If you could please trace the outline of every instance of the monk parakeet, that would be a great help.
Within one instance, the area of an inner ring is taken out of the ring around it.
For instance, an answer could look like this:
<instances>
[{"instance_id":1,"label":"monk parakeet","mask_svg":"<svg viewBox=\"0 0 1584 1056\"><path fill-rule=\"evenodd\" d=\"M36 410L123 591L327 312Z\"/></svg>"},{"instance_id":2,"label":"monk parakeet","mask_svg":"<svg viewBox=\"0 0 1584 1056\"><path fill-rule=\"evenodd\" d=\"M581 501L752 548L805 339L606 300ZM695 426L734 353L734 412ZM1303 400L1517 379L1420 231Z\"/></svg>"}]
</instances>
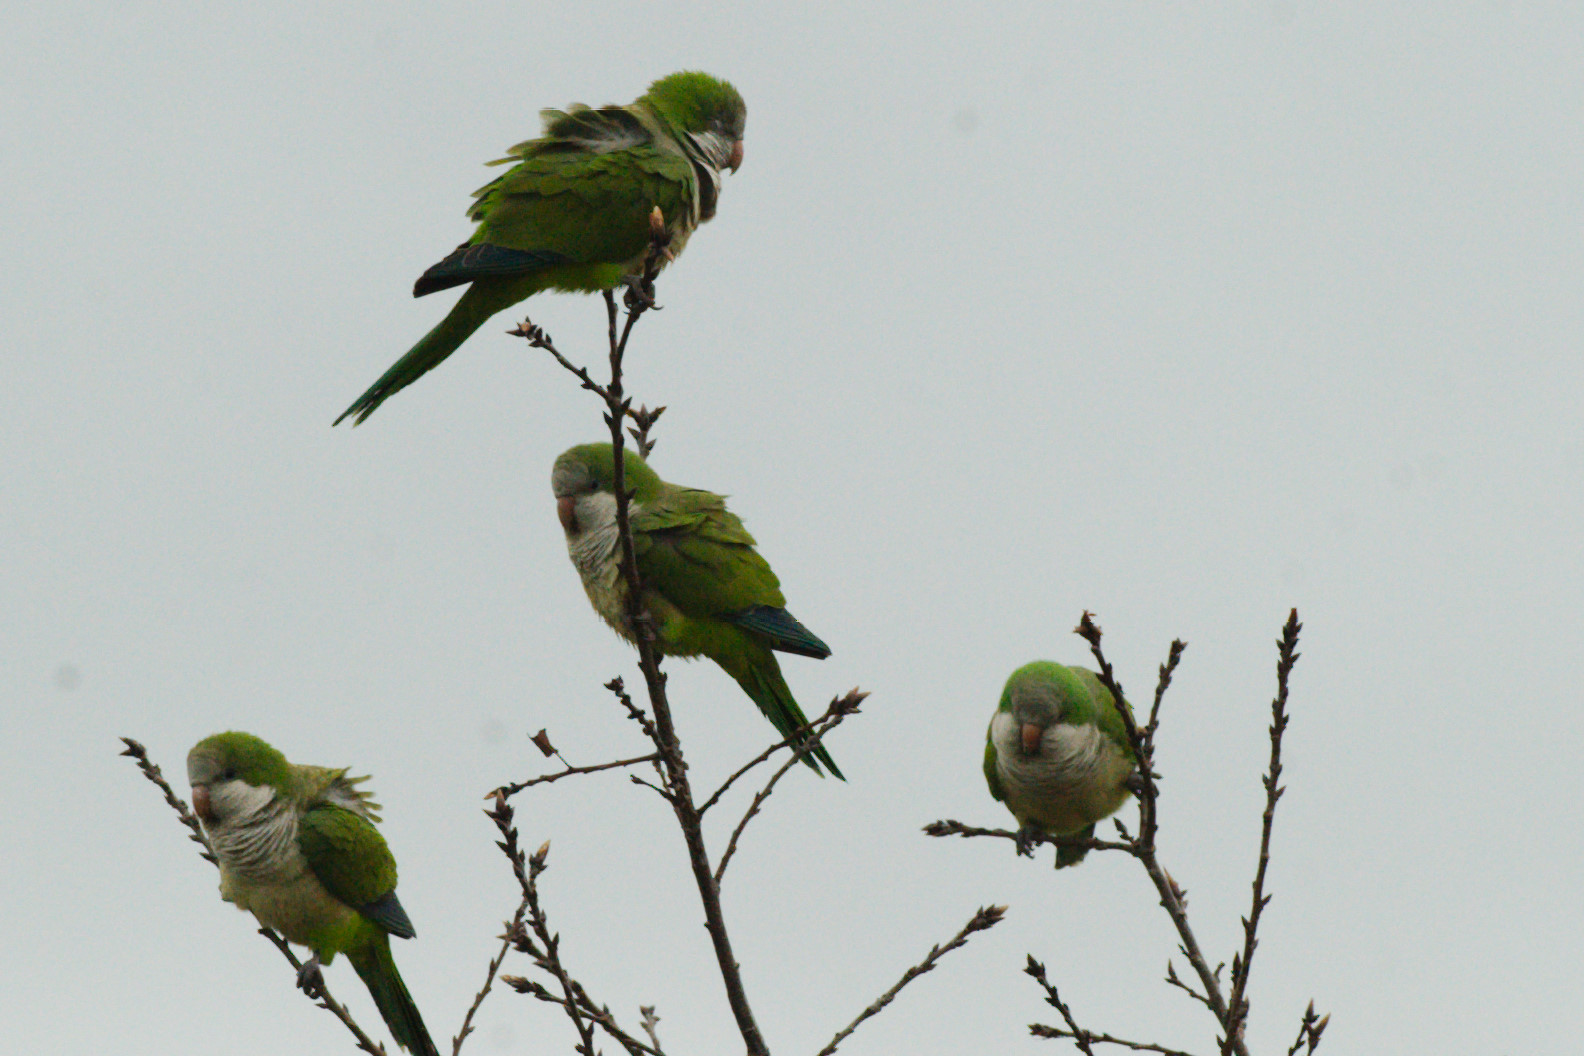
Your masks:
<instances>
[{"instance_id":1,"label":"monk parakeet","mask_svg":"<svg viewBox=\"0 0 1584 1056\"><path fill-rule=\"evenodd\" d=\"M367 778L347 778L347 770L290 764L279 751L249 733L225 732L204 739L190 751L187 762L194 807L219 861L221 898L253 913L259 922L313 952L298 981L304 986L342 951L364 982L398 1045L420 1056L437 1056L436 1049L393 961L388 937L413 938L415 930L395 894L397 865L376 826L378 805L355 786Z\"/></svg>"},{"instance_id":2,"label":"monk parakeet","mask_svg":"<svg viewBox=\"0 0 1584 1056\"><path fill-rule=\"evenodd\" d=\"M988 728L983 767L992 797L1006 804L1025 832L1092 837L1096 822L1117 811L1130 794L1136 762L1111 695L1092 671L1040 660L1020 667L1010 676ZM1087 853L1087 849L1057 848L1056 868L1077 864Z\"/></svg>"},{"instance_id":3,"label":"monk parakeet","mask_svg":"<svg viewBox=\"0 0 1584 1056\"><path fill-rule=\"evenodd\" d=\"M625 487L631 494L630 516L638 573L644 588L641 606L653 617L660 653L688 658L706 656L730 674L783 736L789 736L808 722L783 679L773 649L823 660L831 650L787 611L778 580L740 520L726 509L722 495L665 483L635 452L624 450ZM553 467L552 485L570 556L594 608L625 639L636 640L626 614L626 587L620 576L620 547L615 518L613 445L605 443L576 446L559 456ZM843 775L822 746L804 759L818 774L821 762L838 779Z\"/></svg>"},{"instance_id":4,"label":"monk parakeet","mask_svg":"<svg viewBox=\"0 0 1584 1056\"><path fill-rule=\"evenodd\" d=\"M335 421L354 416L354 425L362 422L388 398L443 361L492 315L546 289L580 292L604 291L640 275L651 238L651 214L657 206L665 220L673 256L681 251L693 230L715 215L722 168L735 172L742 162L746 105L731 84L699 72L679 72L655 81L644 95L629 105L542 111L544 135L509 148L507 157L489 164L512 164L512 168L476 192L468 216L479 225L471 238L417 279L414 296L471 283L448 314Z\"/></svg>"}]
</instances>

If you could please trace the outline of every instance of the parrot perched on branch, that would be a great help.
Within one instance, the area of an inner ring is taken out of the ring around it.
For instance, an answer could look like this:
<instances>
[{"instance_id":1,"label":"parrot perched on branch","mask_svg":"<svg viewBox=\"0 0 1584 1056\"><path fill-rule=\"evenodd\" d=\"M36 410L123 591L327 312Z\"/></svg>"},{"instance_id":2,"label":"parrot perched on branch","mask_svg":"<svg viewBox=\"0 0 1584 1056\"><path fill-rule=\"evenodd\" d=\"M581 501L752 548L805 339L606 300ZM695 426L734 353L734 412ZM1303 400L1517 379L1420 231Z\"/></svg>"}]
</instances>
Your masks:
<instances>
[{"instance_id":1,"label":"parrot perched on branch","mask_svg":"<svg viewBox=\"0 0 1584 1056\"><path fill-rule=\"evenodd\" d=\"M718 494L665 483L633 450L624 450L624 485L632 496L629 510L638 574L643 586L642 607L653 618L659 653L687 658L707 656L733 677L784 738L808 723L781 674L774 649L823 660L831 650L787 611L778 579L754 547L754 540ZM570 555L595 610L623 637L636 642L626 611L627 589L621 578L612 444L574 446L556 459L551 482ZM834 777L844 777L822 745L803 758L818 774L821 763Z\"/></svg>"},{"instance_id":2,"label":"parrot perched on branch","mask_svg":"<svg viewBox=\"0 0 1584 1056\"><path fill-rule=\"evenodd\" d=\"M1026 833L1093 837L1095 823L1118 810L1130 794L1136 762L1112 696L1092 671L1038 660L1020 667L1010 675L987 732L983 766L991 796L1007 805ZM1075 865L1087 855L1087 848L1057 847L1056 868ZM1027 845L1020 837L1020 851Z\"/></svg>"},{"instance_id":3,"label":"parrot perched on branch","mask_svg":"<svg viewBox=\"0 0 1584 1056\"><path fill-rule=\"evenodd\" d=\"M740 94L728 83L700 72L679 72L657 80L631 105L543 111L544 135L509 148L508 156L493 163L514 166L478 191L468 214L479 226L471 238L417 279L414 296L470 283L449 314L337 418L335 425L350 415L358 425L391 396L443 361L491 316L547 288L580 293L607 290L640 277L652 237L651 216L658 207L669 236L668 255L679 254L693 231L715 215L722 169L737 170L742 161L746 109Z\"/></svg>"},{"instance_id":4,"label":"parrot perched on branch","mask_svg":"<svg viewBox=\"0 0 1584 1056\"><path fill-rule=\"evenodd\" d=\"M376 826L378 806L357 785L368 778L347 778L347 770L290 764L280 752L253 735L228 731L204 739L190 751L187 762L194 807L219 861L221 898L253 913L260 924L313 951L299 976L299 984L309 990L323 966L343 951L366 986L397 1044L418 1056L437 1056L437 1050L391 956L389 937L413 938L415 930L395 894L397 865Z\"/></svg>"}]
</instances>

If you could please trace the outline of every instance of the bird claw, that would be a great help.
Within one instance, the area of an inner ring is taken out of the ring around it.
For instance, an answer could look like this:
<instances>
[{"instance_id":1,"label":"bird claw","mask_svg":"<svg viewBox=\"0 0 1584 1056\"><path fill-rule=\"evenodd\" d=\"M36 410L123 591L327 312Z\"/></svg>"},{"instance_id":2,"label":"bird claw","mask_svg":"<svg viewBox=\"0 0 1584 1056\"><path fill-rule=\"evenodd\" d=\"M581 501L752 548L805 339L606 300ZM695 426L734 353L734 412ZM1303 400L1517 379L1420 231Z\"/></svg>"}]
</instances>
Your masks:
<instances>
[{"instance_id":1,"label":"bird claw","mask_svg":"<svg viewBox=\"0 0 1584 1056\"><path fill-rule=\"evenodd\" d=\"M630 311L635 310L641 307L648 310L660 310L661 306L657 304L653 296L653 284L647 281L640 275L627 275L622 277L622 282L627 288L623 298L625 307Z\"/></svg>"},{"instance_id":2,"label":"bird claw","mask_svg":"<svg viewBox=\"0 0 1584 1056\"><path fill-rule=\"evenodd\" d=\"M1015 839L1016 853L1020 856L1032 857L1037 846L1041 840L1043 833L1033 825L1025 825L1018 830Z\"/></svg>"},{"instance_id":3,"label":"bird claw","mask_svg":"<svg viewBox=\"0 0 1584 1056\"><path fill-rule=\"evenodd\" d=\"M324 987L324 981L321 963L316 953L298 969L297 978L297 986L303 990L308 996L316 998L322 995Z\"/></svg>"}]
</instances>

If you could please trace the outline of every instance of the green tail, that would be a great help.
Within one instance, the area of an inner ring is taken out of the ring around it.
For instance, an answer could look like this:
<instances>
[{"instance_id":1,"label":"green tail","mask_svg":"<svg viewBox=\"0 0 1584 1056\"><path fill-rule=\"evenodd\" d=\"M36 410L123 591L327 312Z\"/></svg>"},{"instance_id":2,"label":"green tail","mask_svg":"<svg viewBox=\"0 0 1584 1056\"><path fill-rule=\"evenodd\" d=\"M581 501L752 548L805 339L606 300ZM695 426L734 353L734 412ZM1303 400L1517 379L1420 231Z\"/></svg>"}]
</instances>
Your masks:
<instances>
[{"instance_id":1,"label":"green tail","mask_svg":"<svg viewBox=\"0 0 1584 1056\"><path fill-rule=\"evenodd\" d=\"M1055 860L1055 868L1059 869L1075 865L1082 861L1087 856L1088 848L1074 848L1057 846ZM1094 838L1095 826L1092 822L1091 825L1067 835L1078 838Z\"/></svg>"},{"instance_id":2,"label":"green tail","mask_svg":"<svg viewBox=\"0 0 1584 1056\"><path fill-rule=\"evenodd\" d=\"M348 950L347 955L354 968L367 987L380 1013L397 1044L417 1056L440 1056L426 1029L418 1009L400 976L391 953L388 935L380 932L357 950Z\"/></svg>"},{"instance_id":3,"label":"green tail","mask_svg":"<svg viewBox=\"0 0 1584 1056\"><path fill-rule=\"evenodd\" d=\"M388 398L415 381L450 355L491 316L534 292L521 279L514 281L479 281L472 284L444 318L391 367L335 421L335 425L352 415L354 426L362 423Z\"/></svg>"},{"instance_id":4,"label":"green tail","mask_svg":"<svg viewBox=\"0 0 1584 1056\"><path fill-rule=\"evenodd\" d=\"M755 646L760 655L747 657L741 667L723 665L784 738L790 736L808 722L784 680L774 655L766 648ZM842 780L846 779L824 747L820 745L803 757L803 761L817 773L822 773L820 763L832 775Z\"/></svg>"}]
</instances>

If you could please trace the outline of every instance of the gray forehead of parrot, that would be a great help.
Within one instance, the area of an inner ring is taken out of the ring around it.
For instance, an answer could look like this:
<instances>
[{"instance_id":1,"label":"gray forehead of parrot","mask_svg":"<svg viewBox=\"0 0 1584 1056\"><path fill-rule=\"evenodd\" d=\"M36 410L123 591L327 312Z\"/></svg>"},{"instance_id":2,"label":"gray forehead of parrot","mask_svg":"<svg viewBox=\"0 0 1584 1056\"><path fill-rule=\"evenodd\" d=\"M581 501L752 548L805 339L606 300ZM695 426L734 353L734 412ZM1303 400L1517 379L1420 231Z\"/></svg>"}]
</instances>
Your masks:
<instances>
[{"instance_id":1,"label":"gray forehead of parrot","mask_svg":"<svg viewBox=\"0 0 1584 1056\"><path fill-rule=\"evenodd\" d=\"M1021 721L1032 722L1042 726L1051 725L1061 720L1063 712L1063 700L1053 687L1044 683L1021 683L1013 686L1011 693L1014 715Z\"/></svg>"},{"instance_id":2,"label":"gray forehead of parrot","mask_svg":"<svg viewBox=\"0 0 1584 1056\"><path fill-rule=\"evenodd\" d=\"M592 477L585 465L580 462L572 460L558 460L553 468L551 481L553 494L558 498L573 495L587 488L592 481Z\"/></svg>"}]
</instances>

